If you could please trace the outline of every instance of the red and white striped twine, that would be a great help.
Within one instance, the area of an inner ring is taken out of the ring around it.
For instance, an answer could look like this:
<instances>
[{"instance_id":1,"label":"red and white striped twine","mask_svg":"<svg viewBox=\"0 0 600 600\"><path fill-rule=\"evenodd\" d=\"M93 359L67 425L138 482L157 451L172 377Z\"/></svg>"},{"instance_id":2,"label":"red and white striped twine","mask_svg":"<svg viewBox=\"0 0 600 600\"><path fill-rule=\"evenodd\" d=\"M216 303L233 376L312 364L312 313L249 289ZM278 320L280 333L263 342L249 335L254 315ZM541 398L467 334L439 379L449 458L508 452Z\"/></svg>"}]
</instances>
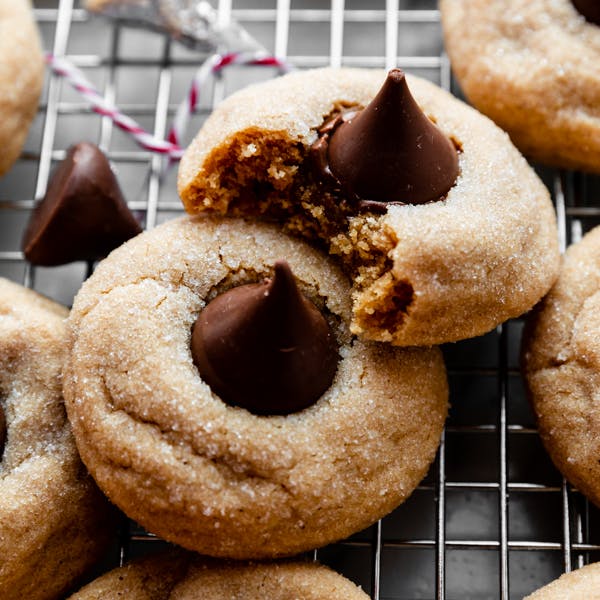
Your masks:
<instances>
[{"instance_id":1,"label":"red and white striped twine","mask_svg":"<svg viewBox=\"0 0 600 600\"><path fill-rule=\"evenodd\" d=\"M48 53L45 60L54 73L62 77L89 102L93 111L112 120L116 126L132 136L141 147L152 152L167 155L171 162L179 160L183 154L182 140L191 117L198 105L201 90L208 78L217 74L230 65L247 65L276 67L281 74L291 69L288 64L278 58L261 53L238 53L214 54L204 61L196 73L186 96L177 109L166 140L161 139L144 130L135 120L120 111L117 106L107 100L85 76L83 72L65 58Z\"/></svg>"},{"instance_id":2,"label":"red and white striped twine","mask_svg":"<svg viewBox=\"0 0 600 600\"><path fill-rule=\"evenodd\" d=\"M276 67L282 73L289 71L290 67L287 63L275 57L260 53L230 53L226 54L214 54L203 63L196 73L191 83L186 99L178 106L170 129L167 136L168 141L175 145L180 146L191 116L196 110L200 97L201 90L208 78L220 72L227 67L232 65L263 66Z\"/></svg>"}]
</instances>

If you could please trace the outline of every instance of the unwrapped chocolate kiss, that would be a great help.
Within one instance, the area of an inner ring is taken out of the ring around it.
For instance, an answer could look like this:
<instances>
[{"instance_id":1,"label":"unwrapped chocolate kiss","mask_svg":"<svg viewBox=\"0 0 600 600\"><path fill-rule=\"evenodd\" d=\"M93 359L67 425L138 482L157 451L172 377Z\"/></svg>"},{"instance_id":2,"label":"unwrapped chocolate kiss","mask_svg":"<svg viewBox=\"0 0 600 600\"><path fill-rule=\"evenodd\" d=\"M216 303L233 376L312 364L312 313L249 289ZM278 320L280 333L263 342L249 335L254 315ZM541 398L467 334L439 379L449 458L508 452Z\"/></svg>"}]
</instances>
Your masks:
<instances>
[{"instance_id":1,"label":"unwrapped chocolate kiss","mask_svg":"<svg viewBox=\"0 0 600 600\"><path fill-rule=\"evenodd\" d=\"M288 264L282 260L275 264L274 276L261 283L243 285L231 289L212 300L201 312L194 326L192 336L192 355L202 378L221 399L228 404L243 407L255 414L269 415L293 413L312 405L332 383L337 367L338 357L336 340L326 320L317 307L300 292Z\"/></svg>"},{"instance_id":2,"label":"unwrapped chocolate kiss","mask_svg":"<svg viewBox=\"0 0 600 600\"><path fill-rule=\"evenodd\" d=\"M389 73L383 87L367 107L337 127L331 135L328 148L328 161L331 172L344 189L362 199L383 202L400 202L408 204L421 204L442 198L454 184L458 175L458 158L456 149L452 143L442 132L422 111L413 98L407 85L404 73L399 69L393 69Z\"/></svg>"},{"instance_id":3,"label":"unwrapped chocolate kiss","mask_svg":"<svg viewBox=\"0 0 600 600\"><path fill-rule=\"evenodd\" d=\"M32 214L23 238L22 245L25 256L32 264L46 266L60 265L79 260L98 260L130 238L141 233L142 229L129 209L108 160L98 147L90 143L82 142L70 148L65 159L58 166L51 178L46 194Z\"/></svg>"}]
</instances>

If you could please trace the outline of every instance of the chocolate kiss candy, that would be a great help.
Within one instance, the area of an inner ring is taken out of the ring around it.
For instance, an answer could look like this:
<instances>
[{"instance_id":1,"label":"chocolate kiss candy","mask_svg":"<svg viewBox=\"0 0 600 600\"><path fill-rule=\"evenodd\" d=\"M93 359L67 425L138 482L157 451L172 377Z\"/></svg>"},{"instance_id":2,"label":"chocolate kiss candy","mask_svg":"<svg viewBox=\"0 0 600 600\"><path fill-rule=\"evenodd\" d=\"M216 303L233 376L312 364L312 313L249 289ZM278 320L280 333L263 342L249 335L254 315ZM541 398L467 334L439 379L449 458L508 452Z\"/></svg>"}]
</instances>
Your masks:
<instances>
[{"instance_id":1,"label":"chocolate kiss candy","mask_svg":"<svg viewBox=\"0 0 600 600\"><path fill-rule=\"evenodd\" d=\"M202 378L221 399L228 404L242 407L255 414L265 415L286 414L298 411L315 403L331 384L337 368L338 355L336 342L327 322L316 306L299 291L289 266L285 261L277 261L274 276L261 283L244 285L233 288L213 299L201 312L193 328L191 346L193 358Z\"/></svg>"},{"instance_id":2,"label":"chocolate kiss candy","mask_svg":"<svg viewBox=\"0 0 600 600\"><path fill-rule=\"evenodd\" d=\"M2 406L0 406L0 460L1 462L2 455L4 448L6 436L6 422L4 412Z\"/></svg>"},{"instance_id":3,"label":"chocolate kiss candy","mask_svg":"<svg viewBox=\"0 0 600 600\"><path fill-rule=\"evenodd\" d=\"M95 145L83 142L71 147L66 157L58 166L52 176L45 196L33 211L22 241L22 246L27 260L36 265L53 266L80 260L95 260L103 257L127 240L143 231L127 206L115 176L104 154Z\"/></svg>"},{"instance_id":4,"label":"chocolate kiss candy","mask_svg":"<svg viewBox=\"0 0 600 600\"><path fill-rule=\"evenodd\" d=\"M571 0L576 9L589 21L597 25L600 25L600 0Z\"/></svg>"},{"instance_id":5,"label":"chocolate kiss candy","mask_svg":"<svg viewBox=\"0 0 600 600\"><path fill-rule=\"evenodd\" d=\"M448 138L422 112L409 91L404 74L400 69L393 69L389 73L383 87L367 107L351 119L341 124L333 133L329 142L328 157L330 170L345 190L364 200L418 204L439 199L445 195L455 182L458 174L458 158L456 149Z\"/></svg>"}]
</instances>

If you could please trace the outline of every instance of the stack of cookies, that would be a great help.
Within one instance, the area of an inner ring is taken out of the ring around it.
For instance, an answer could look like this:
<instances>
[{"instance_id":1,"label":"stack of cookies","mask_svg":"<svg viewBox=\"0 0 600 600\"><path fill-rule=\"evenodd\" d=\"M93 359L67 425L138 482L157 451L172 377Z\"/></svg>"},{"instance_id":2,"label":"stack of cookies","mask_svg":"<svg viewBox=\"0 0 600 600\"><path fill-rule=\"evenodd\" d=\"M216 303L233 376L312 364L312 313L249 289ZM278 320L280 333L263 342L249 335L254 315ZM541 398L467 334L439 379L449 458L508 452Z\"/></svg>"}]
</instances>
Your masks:
<instances>
[{"instance_id":1,"label":"stack of cookies","mask_svg":"<svg viewBox=\"0 0 600 600\"><path fill-rule=\"evenodd\" d=\"M190 550L223 558L262 559L293 555L324 545L368 526L400 504L422 479L435 455L447 410L447 383L438 344L479 334L531 308L554 282L558 264L556 228L549 194L505 135L489 121L429 83L407 78L401 71L379 72L328 69L294 74L244 90L226 100L208 120L180 163L180 194L191 216L162 225L127 242L102 262L77 295L69 320L69 353L64 372L64 398L83 461L110 500L147 529Z\"/></svg>"},{"instance_id":2,"label":"stack of cookies","mask_svg":"<svg viewBox=\"0 0 600 600\"><path fill-rule=\"evenodd\" d=\"M448 384L439 345L480 335L534 307L556 282L560 263L554 210L547 190L504 131L486 117L427 81L394 70L322 69L295 73L236 92L215 109L187 150L180 165L178 189L188 215L135 236L139 231L95 149L79 145L69 153L26 232L24 247L33 262L97 259L116 245L78 292L64 332L55 321L60 309L8 282L5 289L42 310L32 341L11 328L15 302L0 312L0 326L7 328L0 405L0 482L14 497L23 463L50 460L59 450L69 455L70 484L83 508L76 514L91 527L110 531L111 510L80 466L75 447L98 487L113 504L152 533L185 549L133 563L88 585L71 598L257 598L365 598L364 592L327 568L290 558L363 530L402 503L422 480L435 456L448 410ZM595 298L600 270L593 259L595 235L573 258L533 322L525 357L527 373L549 447L561 447L554 460L564 468L597 455L592 397L597 379ZM81 197L112 199L93 219L108 222L119 234L105 246L78 224L88 247L81 257L56 247ZM40 597L29 590L40 585L38 559L30 558L25 577L30 587L16 587L11 563L0 563L0 596L55 598L85 566ZM39 387L40 402L52 415L37 433L20 413L24 391ZM58 365L28 359L38 355L40 339L56 352ZM574 389L576 408L544 407L555 401L558 386L564 399ZM577 472L567 473L592 498L600 493ZM0 498L0 549L10 519ZM564 435L553 415L570 415ZM460 3L443 5L448 24ZM42 441L30 453L22 436ZM39 551L56 553L49 541L39 541ZM71 526L67 521L48 533L48 539ZM573 443L570 434L581 423L581 436ZM63 542L79 555L79 541ZM60 382L70 428L60 401ZM41 332L52 321L53 337Z\"/></svg>"}]
</instances>

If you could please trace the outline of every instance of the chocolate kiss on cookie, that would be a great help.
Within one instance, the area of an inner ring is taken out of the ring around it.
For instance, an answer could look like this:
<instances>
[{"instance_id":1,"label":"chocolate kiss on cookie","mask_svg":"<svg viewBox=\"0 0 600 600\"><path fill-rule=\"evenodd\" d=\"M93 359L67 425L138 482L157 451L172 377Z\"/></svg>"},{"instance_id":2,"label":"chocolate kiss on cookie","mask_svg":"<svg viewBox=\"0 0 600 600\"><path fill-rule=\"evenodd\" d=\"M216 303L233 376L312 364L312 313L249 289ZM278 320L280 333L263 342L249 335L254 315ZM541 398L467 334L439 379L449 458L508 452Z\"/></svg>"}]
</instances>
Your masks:
<instances>
[{"instance_id":1,"label":"chocolate kiss on cookie","mask_svg":"<svg viewBox=\"0 0 600 600\"><path fill-rule=\"evenodd\" d=\"M365 200L419 204L440 199L450 190L458 175L458 156L454 145L420 109L409 90L404 73L399 69L392 69L379 93L366 108L334 130L329 141L328 156L330 170L346 190Z\"/></svg>"},{"instance_id":2,"label":"chocolate kiss on cookie","mask_svg":"<svg viewBox=\"0 0 600 600\"><path fill-rule=\"evenodd\" d=\"M64 264L78 260L94 260L104 257L112 250L142 231L127 205L114 174L106 157L94 144L83 142L71 147L66 156L54 172L45 195L32 214L22 242L23 251L27 260L36 265L49 266Z\"/></svg>"},{"instance_id":3,"label":"chocolate kiss on cookie","mask_svg":"<svg viewBox=\"0 0 600 600\"><path fill-rule=\"evenodd\" d=\"M336 342L327 322L315 305L301 294L287 262L277 261L273 277L257 284L248 284L233 288L213 299L200 314L194 326L192 336L192 355L202 378L221 399L229 404L243 407L255 414L271 415L292 413L312 405L332 383L337 367L338 358Z\"/></svg>"},{"instance_id":4,"label":"chocolate kiss on cookie","mask_svg":"<svg viewBox=\"0 0 600 600\"><path fill-rule=\"evenodd\" d=\"M597 25L600 25L600 0L572 0L572 3L579 12L589 21Z\"/></svg>"}]
</instances>

